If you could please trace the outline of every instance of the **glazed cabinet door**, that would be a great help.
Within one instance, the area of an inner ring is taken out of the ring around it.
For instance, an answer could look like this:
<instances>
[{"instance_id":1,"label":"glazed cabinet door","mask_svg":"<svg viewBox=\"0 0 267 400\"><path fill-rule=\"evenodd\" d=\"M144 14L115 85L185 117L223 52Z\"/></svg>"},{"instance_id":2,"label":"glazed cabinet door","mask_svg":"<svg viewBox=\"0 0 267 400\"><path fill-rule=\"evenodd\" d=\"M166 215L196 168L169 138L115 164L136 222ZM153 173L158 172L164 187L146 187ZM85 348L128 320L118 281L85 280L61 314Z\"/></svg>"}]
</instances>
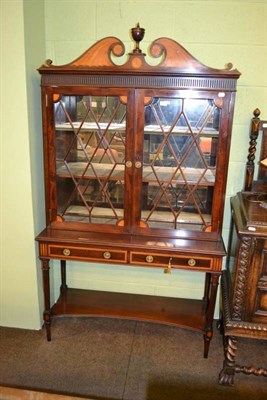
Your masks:
<instances>
[{"instance_id":1,"label":"glazed cabinet door","mask_svg":"<svg viewBox=\"0 0 267 400\"><path fill-rule=\"evenodd\" d=\"M76 224L85 229L103 230L103 225L117 231L129 229L129 213L124 211L130 208L129 202L130 200L129 193L131 174L131 168L125 167L131 165L131 156L130 152L132 136L132 115L129 111L135 105L131 104L133 96L128 90L92 89L88 90L67 88L48 88L44 95L47 106L47 113L45 143L45 154L48 220L50 224L73 228Z\"/></svg>"},{"instance_id":2,"label":"glazed cabinet door","mask_svg":"<svg viewBox=\"0 0 267 400\"><path fill-rule=\"evenodd\" d=\"M67 223L66 227L71 229L78 223L80 228L102 231L104 226L111 232L130 232L140 234L154 234L160 231L171 236L182 230L206 231L219 232L221 228L227 170L227 165L230 141L228 113L231 100L231 93L222 93L181 90L115 89L94 89L48 88L45 92L45 100L47 104L45 145L46 173L48 222L54 225Z\"/></svg>"},{"instance_id":3,"label":"glazed cabinet door","mask_svg":"<svg viewBox=\"0 0 267 400\"><path fill-rule=\"evenodd\" d=\"M135 182L142 181L135 193L138 197L134 203L135 211L135 225L140 234L145 229L141 228L164 230L164 235L172 235L179 230L210 231L218 231L222 219L224 186L230 138L228 131L228 108L230 103L231 95L224 93L189 91L146 90L138 96L140 104L142 99L143 105L137 125L135 164L134 174Z\"/></svg>"}]
</instances>

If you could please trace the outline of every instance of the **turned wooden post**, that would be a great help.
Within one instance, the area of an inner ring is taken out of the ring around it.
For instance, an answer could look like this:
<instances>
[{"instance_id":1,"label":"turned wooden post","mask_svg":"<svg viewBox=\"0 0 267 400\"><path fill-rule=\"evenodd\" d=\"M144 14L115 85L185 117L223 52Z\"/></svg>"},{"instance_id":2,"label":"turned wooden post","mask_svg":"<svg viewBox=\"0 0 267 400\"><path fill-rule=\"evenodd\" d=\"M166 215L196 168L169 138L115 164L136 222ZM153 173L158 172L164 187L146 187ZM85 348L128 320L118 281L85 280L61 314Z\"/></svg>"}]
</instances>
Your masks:
<instances>
[{"instance_id":1,"label":"turned wooden post","mask_svg":"<svg viewBox=\"0 0 267 400\"><path fill-rule=\"evenodd\" d=\"M251 191L253 182L255 165L254 162L255 158L256 148L259 131L260 120L259 118L260 114L260 110L257 108L253 111L254 116L251 121L250 138L250 145L248 151L249 151L247 159L246 167L245 186L244 190L247 191Z\"/></svg>"}]
</instances>

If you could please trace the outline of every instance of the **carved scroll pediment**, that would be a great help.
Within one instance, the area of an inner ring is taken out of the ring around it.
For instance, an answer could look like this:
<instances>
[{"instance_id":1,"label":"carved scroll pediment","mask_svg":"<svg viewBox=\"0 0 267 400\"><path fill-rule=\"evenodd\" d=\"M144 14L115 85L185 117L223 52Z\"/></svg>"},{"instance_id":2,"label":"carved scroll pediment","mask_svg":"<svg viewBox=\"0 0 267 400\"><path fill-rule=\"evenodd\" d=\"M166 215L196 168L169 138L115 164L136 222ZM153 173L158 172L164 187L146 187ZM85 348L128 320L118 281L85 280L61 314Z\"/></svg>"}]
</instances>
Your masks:
<instances>
[{"instance_id":1,"label":"carved scroll pediment","mask_svg":"<svg viewBox=\"0 0 267 400\"><path fill-rule=\"evenodd\" d=\"M144 35L144 29L138 26L132 29L132 36L136 43L136 47L132 52L128 54L128 58L123 65L117 64L115 60L125 55L125 46L117 37L107 37L97 42L80 56L68 64L58 66L54 66L50 60L47 60L45 64L38 70L42 73L49 72L63 72L79 70L85 73L107 71L111 73L124 72L160 74L177 74L221 75L234 75L237 77L241 74L236 70L232 70L232 64L228 64L225 69L217 69L211 68L203 64L195 58L181 45L172 39L163 37L153 41L149 48L149 54L151 58L160 58L159 62L156 66L149 63L149 57L139 49L139 43L142 39Z\"/></svg>"},{"instance_id":2,"label":"carved scroll pediment","mask_svg":"<svg viewBox=\"0 0 267 400\"><path fill-rule=\"evenodd\" d=\"M125 52L125 48L123 43L118 39L114 37L108 37L99 41L90 48L79 57L68 65L73 67L96 68L102 68L102 67L106 68L115 66L115 64L112 60L111 56L112 54L116 57L122 56Z\"/></svg>"},{"instance_id":3,"label":"carved scroll pediment","mask_svg":"<svg viewBox=\"0 0 267 400\"><path fill-rule=\"evenodd\" d=\"M218 73L221 71L230 71L233 66L231 63L228 63L223 70L220 70L208 67L199 61L194 57L181 45L172 39L163 37L156 40L151 44L150 48L150 52L151 56L155 58L164 56L160 66L162 68L172 68L177 70L195 73L201 71L208 73L213 71ZM231 72L239 72L235 70Z\"/></svg>"}]
</instances>

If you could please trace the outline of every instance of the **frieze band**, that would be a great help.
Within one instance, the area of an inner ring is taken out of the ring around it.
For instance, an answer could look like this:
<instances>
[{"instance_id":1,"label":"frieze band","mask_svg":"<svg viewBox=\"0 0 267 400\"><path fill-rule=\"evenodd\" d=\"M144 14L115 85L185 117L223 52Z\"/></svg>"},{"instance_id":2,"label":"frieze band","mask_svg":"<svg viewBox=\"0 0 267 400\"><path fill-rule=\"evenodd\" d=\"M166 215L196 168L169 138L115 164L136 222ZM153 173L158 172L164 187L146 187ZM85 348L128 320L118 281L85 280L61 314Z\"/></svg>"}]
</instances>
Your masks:
<instances>
[{"instance_id":1,"label":"frieze band","mask_svg":"<svg viewBox=\"0 0 267 400\"><path fill-rule=\"evenodd\" d=\"M231 79L213 78L207 79L199 77L198 78L186 77L150 76L133 76L111 75L85 75L79 74L75 75L57 74L46 74L42 76L42 86L59 85L68 85L72 86L83 85L117 87L148 88L146 87L182 89L190 87L193 89L206 89L228 91L236 90L236 79Z\"/></svg>"}]
</instances>

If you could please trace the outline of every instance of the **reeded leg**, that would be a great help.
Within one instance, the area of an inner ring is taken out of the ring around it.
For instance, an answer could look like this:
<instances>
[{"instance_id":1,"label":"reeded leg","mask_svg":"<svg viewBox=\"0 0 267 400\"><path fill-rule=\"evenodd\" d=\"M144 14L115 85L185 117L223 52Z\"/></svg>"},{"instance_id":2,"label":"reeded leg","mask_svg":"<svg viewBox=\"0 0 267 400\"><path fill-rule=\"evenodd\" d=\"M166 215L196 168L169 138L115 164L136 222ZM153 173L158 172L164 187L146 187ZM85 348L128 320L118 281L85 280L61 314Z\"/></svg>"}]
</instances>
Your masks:
<instances>
[{"instance_id":1,"label":"reeded leg","mask_svg":"<svg viewBox=\"0 0 267 400\"><path fill-rule=\"evenodd\" d=\"M42 267L43 281L44 301L45 309L43 313L43 317L45 325L47 338L48 341L51 341L51 319L50 298L50 282L49 269L50 271L49 263L49 259L42 259Z\"/></svg>"},{"instance_id":2,"label":"reeded leg","mask_svg":"<svg viewBox=\"0 0 267 400\"><path fill-rule=\"evenodd\" d=\"M225 339L225 357L223 369L221 371L219 375L219 383L223 385L231 386L234 384L235 368L235 364L237 345L237 341L236 337L232 336L227 336L223 339Z\"/></svg>"},{"instance_id":3,"label":"reeded leg","mask_svg":"<svg viewBox=\"0 0 267 400\"><path fill-rule=\"evenodd\" d=\"M213 334L213 322L215 305L219 279L219 275L211 274L209 288L210 286L210 294L208 303L207 307L206 322L204 338L204 358L207 358L208 356L210 342L212 338ZM206 281L206 285L207 287L207 283ZM205 292L207 289L206 287Z\"/></svg>"}]
</instances>

